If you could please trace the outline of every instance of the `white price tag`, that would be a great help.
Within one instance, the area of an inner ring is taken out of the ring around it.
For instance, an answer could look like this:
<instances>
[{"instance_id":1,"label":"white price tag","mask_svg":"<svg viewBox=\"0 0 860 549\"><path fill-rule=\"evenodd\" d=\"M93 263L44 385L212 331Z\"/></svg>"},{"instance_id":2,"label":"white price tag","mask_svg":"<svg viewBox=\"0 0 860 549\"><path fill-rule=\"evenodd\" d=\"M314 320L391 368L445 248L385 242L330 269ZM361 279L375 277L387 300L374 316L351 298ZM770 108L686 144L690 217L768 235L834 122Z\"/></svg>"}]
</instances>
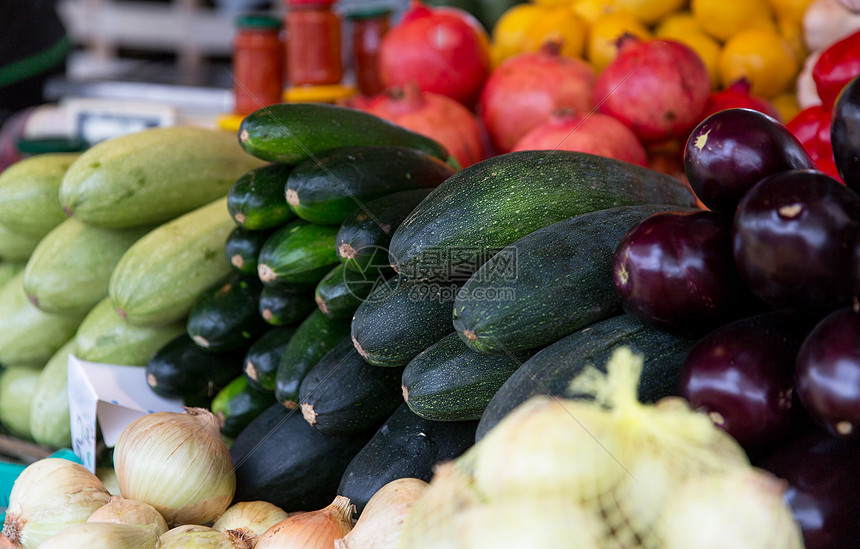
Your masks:
<instances>
[{"instance_id":1,"label":"white price tag","mask_svg":"<svg viewBox=\"0 0 860 549\"><path fill-rule=\"evenodd\" d=\"M106 100L87 98L71 99L65 102L69 123L76 136L94 144L104 140L154 127L175 125L178 121L178 112L176 108L167 105L134 101Z\"/></svg>"}]
</instances>

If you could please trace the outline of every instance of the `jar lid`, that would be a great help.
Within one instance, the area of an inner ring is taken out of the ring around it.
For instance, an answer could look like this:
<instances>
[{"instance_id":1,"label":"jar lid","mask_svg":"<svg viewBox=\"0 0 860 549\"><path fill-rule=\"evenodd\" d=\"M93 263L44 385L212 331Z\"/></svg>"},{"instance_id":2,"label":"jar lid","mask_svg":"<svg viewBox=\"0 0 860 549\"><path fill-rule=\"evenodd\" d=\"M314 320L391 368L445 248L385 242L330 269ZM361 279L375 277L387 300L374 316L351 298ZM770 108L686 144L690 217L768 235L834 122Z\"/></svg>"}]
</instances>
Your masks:
<instances>
[{"instance_id":1,"label":"jar lid","mask_svg":"<svg viewBox=\"0 0 860 549\"><path fill-rule=\"evenodd\" d=\"M359 20L373 18L390 15L393 11L392 7L386 5L379 4L375 5L366 5L350 6L345 8L345 14L348 19Z\"/></svg>"},{"instance_id":2,"label":"jar lid","mask_svg":"<svg viewBox=\"0 0 860 549\"><path fill-rule=\"evenodd\" d=\"M16 144L18 150L21 154L32 155L48 153L82 152L89 148L89 142L83 139L63 137L42 137L44 138L24 139L18 140Z\"/></svg>"},{"instance_id":3,"label":"jar lid","mask_svg":"<svg viewBox=\"0 0 860 549\"><path fill-rule=\"evenodd\" d=\"M356 93L356 87L342 84L336 84L334 85L307 85L290 87L285 90L283 96L284 100L288 102L324 102L333 103L338 100L348 98Z\"/></svg>"},{"instance_id":4,"label":"jar lid","mask_svg":"<svg viewBox=\"0 0 860 549\"><path fill-rule=\"evenodd\" d=\"M235 26L239 28L272 29L279 29L282 25L281 19L270 15L260 14L249 14L240 16L235 19Z\"/></svg>"},{"instance_id":5,"label":"jar lid","mask_svg":"<svg viewBox=\"0 0 860 549\"><path fill-rule=\"evenodd\" d=\"M285 0L286 6L305 6L316 5L320 6L329 7L336 3L338 0Z\"/></svg>"}]
</instances>

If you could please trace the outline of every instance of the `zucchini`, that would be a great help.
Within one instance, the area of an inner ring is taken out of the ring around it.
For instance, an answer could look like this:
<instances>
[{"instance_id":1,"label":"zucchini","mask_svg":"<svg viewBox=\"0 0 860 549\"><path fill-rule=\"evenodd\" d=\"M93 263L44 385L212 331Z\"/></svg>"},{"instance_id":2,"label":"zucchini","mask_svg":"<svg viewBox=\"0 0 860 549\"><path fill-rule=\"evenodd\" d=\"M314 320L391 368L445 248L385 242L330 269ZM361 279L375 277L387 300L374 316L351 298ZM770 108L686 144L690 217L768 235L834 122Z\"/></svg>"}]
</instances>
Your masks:
<instances>
[{"instance_id":1,"label":"zucchini","mask_svg":"<svg viewBox=\"0 0 860 549\"><path fill-rule=\"evenodd\" d=\"M326 435L342 435L357 434L367 430L377 428L402 402L400 387L401 370L397 369L376 367L364 361L355 349L349 336L345 336L339 343L318 361L305 377L300 387L299 396L302 415L309 424Z\"/></svg>"},{"instance_id":2,"label":"zucchini","mask_svg":"<svg viewBox=\"0 0 860 549\"><path fill-rule=\"evenodd\" d=\"M65 173L74 160L79 157L79 153L46 153L23 159L11 165L0 174L0 223L15 232L41 238L57 225L67 219L58 197L59 188Z\"/></svg>"},{"instance_id":3,"label":"zucchini","mask_svg":"<svg viewBox=\"0 0 860 549\"><path fill-rule=\"evenodd\" d=\"M184 332L184 325L180 322L149 326L132 325L120 316L113 307L108 298L103 298L87 315L81 323L75 335L75 353L78 358L88 361L122 365L144 366L154 353L169 341Z\"/></svg>"},{"instance_id":4,"label":"zucchini","mask_svg":"<svg viewBox=\"0 0 860 549\"><path fill-rule=\"evenodd\" d=\"M327 318L320 310L314 310L301 323L292 337L282 356L276 372L275 385L275 395L278 402L290 409L299 408L299 392L302 381L307 374L325 354L329 352L341 339L349 334L350 321Z\"/></svg>"},{"instance_id":5,"label":"zucchini","mask_svg":"<svg viewBox=\"0 0 860 549\"><path fill-rule=\"evenodd\" d=\"M273 327L261 336L249 347L244 360L244 373L251 385L258 390L273 393L275 388L275 377L282 357L291 339L297 330L297 326L282 326L280 327Z\"/></svg>"},{"instance_id":6,"label":"zucchini","mask_svg":"<svg viewBox=\"0 0 860 549\"><path fill-rule=\"evenodd\" d=\"M363 271L369 266L380 267L389 265L388 256L388 247L395 230L409 214L433 189L423 188L393 193L367 202L363 208L358 208L348 215L341 224L335 240L337 252L340 259L349 269Z\"/></svg>"},{"instance_id":7,"label":"zucchini","mask_svg":"<svg viewBox=\"0 0 860 549\"><path fill-rule=\"evenodd\" d=\"M256 389L244 375L240 375L218 392L212 400L210 408L218 420L221 432L224 436L233 439L252 421L275 402L273 392Z\"/></svg>"},{"instance_id":8,"label":"zucchini","mask_svg":"<svg viewBox=\"0 0 860 549\"><path fill-rule=\"evenodd\" d=\"M283 288L264 286L261 291L259 303L259 313L269 325L280 326L292 324L302 320L316 308L312 296L302 293L293 292Z\"/></svg>"},{"instance_id":9,"label":"zucchini","mask_svg":"<svg viewBox=\"0 0 860 549\"><path fill-rule=\"evenodd\" d=\"M464 344L455 332L437 342L411 360L402 373L402 388L403 398L413 412L427 420L438 421L478 420L495 392L532 353L492 354L479 353Z\"/></svg>"},{"instance_id":10,"label":"zucchini","mask_svg":"<svg viewBox=\"0 0 860 549\"><path fill-rule=\"evenodd\" d=\"M281 103L262 108L245 116L239 128L239 143L249 153L266 161L294 164L328 150L341 147L362 145L375 146L402 146L419 150L446 161L451 157L443 146L434 140L368 113L354 109L325 103Z\"/></svg>"},{"instance_id":11,"label":"zucchini","mask_svg":"<svg viewBox=\"0 0 860 549\"><path fill-rule=\"evenodd\" d=\"M162 223L224 197L236 179L251 169L261 165L260 161L242 150L228 133L190 126L174 126L148 129L102 141L79 156L66 172L59 189L59 199L67 215L77 217L83 222L109 228L119 228Z\"/></svg>"},{"instance_id":12,"label":"zucchini","mask_svg":"<svg viewBox=\"0 0 860 549\"><path fill-rule=\"evenodd\" d=\"M409 279L399 275L377 286L355 312L351 326L351 334L355 347L368 362L378 366L404 366L418 354L453 331L451 316L457 287Z\"/></svg>"},{"instance_id":13,"label":"zucchini","mask_svg":"<svg viewBox=\"0 0 860 549\"><path fill-rule=\"evenodd\" d=\"M117 311L133 325L166 324L184 319L193 305L206 290L230 274L231 268L224 256L224 241L236 225L226 210L226 198L222 198L157 227L133 244L120 259L113 271L109 283L109 296Z\"/></svg>"},{"instance_id":14,"label":"zucchini","mask_svg":"<svg viewBox=\"0 0 860 549\"><path fill-rule=\"evenodd\" d=\"M257 264L260 251L264 243L271 235L275 231L261 230L250 230L240 227L236 227L228 236L225 245L225 254L228 260L234 269L241 274L257 276Z\"/></svg>"},{"instance_id":15,"label":"zucchini","mask_svg":"<svg viewBox=\"0 0 860 549\"><path fill-rule=\"evenodd\" d=\"M285 191L286 200L297 216L312 223L338 225L357 208L363 210L365 202L394 192L422 188L435 187L454 173L453 169L438 158L418 150L404 147L353 146L328 150L298 163L287 179Z\"/></svg>"},{"instance_id":16,"label":"zucchini","mask_svg":"<svg viewBox=\"0 0 860 549\"><path fill-rule=\"evenodd\" d=\"M622 161L581 152L555 150L551 151L522 151L496 156L474 164L454 175L434 190L400 225L393 235L390 246L390 261L395 270L412 278L433 278L453 272L471 275L483 262L483 257L542 227L582 213L619 206L650 203L692 207L697 203L688 185L667 175Z\"/></svg>"},{"instance_id":17,"label":"zucchini","mask_svg":"<svg viewBox=\"0 0 860 549\"><path fill-rule=\"evenodd\" d=\"M211 287L202 294L189 311L186 323L186 332L200 346L211 351L218 352L248 347L254 340L265 332L269 326L259 314L259 297L263 286L257 278L235 273L226 280Z\"/></svg>"},{"instance_id":18,"label":"zucchini","mask_svg":"<svg viewBox=\"0 0 860 549\"><path fill-rule=\"evenodd\" d=\"M271 229L282 226L296 217L285 200L284 191L286 180L293 168L289 165L275 163L255 168L244 174L235 181L227 193L227 204L229 213L240 227L253 231Z\"/></svg>"},{"instance_id":19,"label":"zucchini","mask_svg":"<svg viewBox=\"0 0 860 549\"><path fill-rule=\"evenodd\" d=\"M337 319L351 319L357 308L379 282L385 280L377 269L369 268L364 272L360 272L347 269L341 264L335 267L320 281L315 290L314 296L317 307L327 316Z\"/></svg>"},{"instance_id":20,"label":"zucchini","mask_svg":"<svg viewBox=\"0 0 860 549\"><path fill-rule=\"evenodd\" d=\"M369 440L370 434L344 437L324 435L309 425L301 415L275 403L254 419L236 438L230 448L230 454L236 466L236 490L234 502L266 500L288 512L322 509L334 499L342 475L350 461Z\"/></svg>"},{"instance_id":21,"label":"zucchini","mask_svg":"<svg viewBox=\"0 0 860 549\"><path fill-rule=\"evenodd\" d=\"M297 220L277 230L263 245L258 260L258 274L261 281L268 286L279 286L295 291L312 290L317 284L339 261L336 254L334 240L338 228L313 224L301 220Z\"/></svg>"},{"instance_id":22,"label":"zucchini","mask_svg":"<svg viewBox=\"0 0 860 549\"><path fill-rule=\"evenodd\" d=\"M15 232L0 224L0 259L11 261L26 261L35 249L40 241L40 237Z\"/></svg>"},{"instance_id":23,"label":"zucchini","mask_svg":"<svg viewBox=\"0 0 860 549\"><path fill-rule=\"evenodd\" d=\"M18 366L8 366L0 375L0 423L17 438L32 440L30 424L30 411L41 370Z\"/></svg>"},{"instance_id":24,"label":"zucchini","mask_svg":"<svg viewBox=\"0 0 860 549\"><path fill-rule=\"evenodd\" d=\"M108 284L115 265L132 244L147 232L147 228L106 229L86 224L75 218L69 218L58 225L40 241L26 265L23 284L28 297L37 307L46 312L62 314L85 314L108 294Z\"/></svg>"},{"instance_id":25,"label":"zucchini","mask_svg":"<svg viewBox=\"0 0 860 549\"><path fill-rule=\"evenodd\" d=\"M74 352L74 339L71 339L58 350L48 361L40 373L36 385L30 409L30 430L33 440L38 444L56 449L71 447L70 411L68 391L68 356Z\"/></svg>"},{"instance_id":26,"label":"zucchini","mask_svg":"<svg viewBox=\"0 0 860 549\"><path fill-rule=\"evenodd\" d=\"M624 235L641 220L657 212L678 211L676 206L640 205L618 207L581 214L539 229L515 241L490 259L464 284L453 307L453 326L465 343L478 351L498 353L539 347L553 342L592 323L620 313L622 306L613 284L613 255Z\"/></svg>"},{"instance_id":27,"label":"zucchini","mask_svg":"<svg viewBox=\"0 0 860 549\"><path fill-rule=\"evenodd\" d=\"M5 284L11 280L19 273L23 271L26 264L25 262L17 261L0 261L0 288L2 288Z\"/></svg>"},{"instance_id":28,"label":"zucchini","mask_svg":"<svg viewBox=\"0 0 860 549\"><path fill-rule=\"evenodd\" d=\"M481 417L476 435L479 440L505 416L520 404L536 394L570 397L578 396L568 392L569 383L588 365L592 365L605 372L606 363L613 350L621 346L629 346L632 351L643 355L644 363L638 393L641 402L651 402L676 393L677 379L683 362L697 339L675 335L645 326L631 315L622 314L595 323L563 338L538 352L517 369L495 394Z\"/></svg>"},{"instance_id":29,"label":"zucchini","mask_svg":"<svg viewBox=\"0 0 860 549\"><path fill-rule=\"evenodd\" d=\"M446 422L426 420L413 413L406 404L402 403L377 431L371 439L352 460L344 472L337 493L350 498L358 513L362 511L370 498L384 485L399 478L418 478L429 482L436 464L457 458L473 444L477 421Z\"/></svg>"}]
</instances>

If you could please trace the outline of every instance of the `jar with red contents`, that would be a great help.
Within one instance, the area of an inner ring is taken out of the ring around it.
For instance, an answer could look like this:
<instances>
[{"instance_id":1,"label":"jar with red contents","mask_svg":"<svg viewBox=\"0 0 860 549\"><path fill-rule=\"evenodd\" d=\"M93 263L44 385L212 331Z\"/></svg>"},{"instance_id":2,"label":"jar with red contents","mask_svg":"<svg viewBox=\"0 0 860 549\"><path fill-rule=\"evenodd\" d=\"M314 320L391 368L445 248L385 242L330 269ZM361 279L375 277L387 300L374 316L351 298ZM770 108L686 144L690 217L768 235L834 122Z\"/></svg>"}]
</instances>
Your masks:
<instances>
[{"instance_id":1,"label":"jar with red contents","mask_svg":"<svg viewBox=\"0 0 860 549\"><path fill-rule=\"evenodd\" d=\"M282 97L284 75L283 62L284 50L281 34L282 23L278 18L265 15L244 15L235 20L236 32L233 44L233 87L235 102L235 113L244 115L265 106L280 102Z\"/></svg>"},{"instance_id":2,"label":"jar with red contents","mask_svg":"<svg viewBox=\"0 0 860 549\"><path fill-rule=\"evenodd\" d=\"M289 85L294 86L337 84L341 82L344 72L341 47L341 19L333 10L334 0L287 0L285 17L287 32L287 78Z\"/></svg>"},{"instance_id":3,"label":"jar with red contents","mask_svg":"<svg viewBox=\"0 0 860 549\"><path fill-rule=\"evenodd\" d=\"M378 71L378 60L380 45L385 34L389 29L389 20L392 12L391 8L383 6L369 6L351 10L346 14L351 26L353 66L356 83L358 88L363 94L371 96L381 92L383 88Z\"/></svg>"}]
</instances>

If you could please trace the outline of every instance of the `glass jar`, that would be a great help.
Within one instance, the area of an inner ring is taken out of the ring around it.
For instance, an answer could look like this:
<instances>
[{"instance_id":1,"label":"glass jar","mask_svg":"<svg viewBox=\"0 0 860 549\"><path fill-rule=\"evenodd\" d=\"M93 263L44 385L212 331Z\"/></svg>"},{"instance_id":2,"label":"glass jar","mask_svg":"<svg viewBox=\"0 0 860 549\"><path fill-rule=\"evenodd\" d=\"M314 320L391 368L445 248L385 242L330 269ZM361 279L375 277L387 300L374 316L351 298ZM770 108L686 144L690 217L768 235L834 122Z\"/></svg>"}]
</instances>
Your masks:
<instances>
[{"instance_id":1,"label":"glass jar","mask_svg":"<svg viewBox=\"0 0 860 549\"><path fill-rule=\"evenodd\" d=\"M278 18L265 15L245 15L236 19L236 32L233 44L233 88L235 103L234 111L238 114L247 114L265 106L280 102L283 90L284 71L283 64L284 50L281 34L282 23Z\"/></svg>"},{"instance_id":2,"label":"glass jar","mask_svg":"<svg viewBox=\"0 0 860 549\"><path fill-rule=\"evenodd\" d=\"M353 66L356 84L361 93L368 95L374 95L382 91L383 86L380 80L377 64L381 42L385 34L389 29L389 20L391 13L391 9L387 7L371 7L361 10L354 10L346 15L351 25Z\"/></svg>"},{"instance_id":3,"label":"glass jar","mask_svg":"<svg viewBox=\"0 0 860 549\"><path fill-rule=\"evenodd\" d=\"M287 9L285 17L287 32L287 82L292 86L338 84L342 79L344 73L341 48L341 20L332 8L334 2L327 0L287 0Z\"/></svg>"}]
</instances>

